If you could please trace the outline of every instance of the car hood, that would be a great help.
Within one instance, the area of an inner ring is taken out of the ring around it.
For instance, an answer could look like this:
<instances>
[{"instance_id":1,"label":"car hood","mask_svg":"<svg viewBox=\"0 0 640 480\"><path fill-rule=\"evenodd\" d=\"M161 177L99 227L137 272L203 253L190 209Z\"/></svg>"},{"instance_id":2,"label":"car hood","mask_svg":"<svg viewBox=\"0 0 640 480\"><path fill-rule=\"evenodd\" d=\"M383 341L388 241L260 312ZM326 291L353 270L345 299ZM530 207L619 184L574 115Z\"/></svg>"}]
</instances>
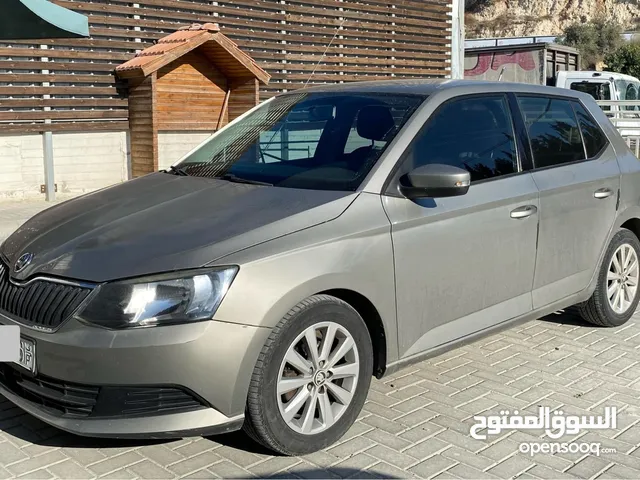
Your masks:
<instances>
[{"instance_id":1,"label":"car hood","mask_svg":"<svg viewBox=\"0 0 640 480\"><path fill-rule=\"evenodd\" d=\"M222 257L257 244L332 220L345 211L357 194L350 192L319 191L261 186L204 178L177 176L164 173L156 173L74 199L55 206L33 217L2 244L2 255L9 264L12 277L20 282L41 274L91 282L100 282L155 273L201 267ZM19 273L15 273L15 262L26 253L34 254L32 262Z\"/></svg>"}]
</instances>

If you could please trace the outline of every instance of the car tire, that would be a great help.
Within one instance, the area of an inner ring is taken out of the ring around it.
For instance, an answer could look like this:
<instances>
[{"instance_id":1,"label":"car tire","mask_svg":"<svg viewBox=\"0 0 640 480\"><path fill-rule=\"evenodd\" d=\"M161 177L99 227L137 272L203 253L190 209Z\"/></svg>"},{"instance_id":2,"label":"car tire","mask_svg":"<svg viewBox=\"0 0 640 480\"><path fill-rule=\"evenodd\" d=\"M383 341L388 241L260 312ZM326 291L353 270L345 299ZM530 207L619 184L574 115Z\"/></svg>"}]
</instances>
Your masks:
<instances>
[{"instance_id":1,"label":"car tire","mask_svg":"<svg viewBox=\"0 0 640 480\"><path fill-rule=\"evenodd\" d=\"M272 331L260 354L252 375L247 401L244 429L247 434L265 447L283 455L303 455L320 450L334 443L342 437L356 420L366 399L373 371L373 354L371 340L367 326L357 311L344 301L328 295L315 295L303 301L290 310ZM314 359L307 338L316 343L318 356ZM325 351L326 338L334 339Z\"/></svg>"},{"instance_id":2,"label":"car tire","mask_svg":"<svg viewBox=\"0 0 640 480\"><path fill-rule=\"evenodd\" d=\"M625 324L634 313L640 299L638 282L640 271L638 264L640 257L640 242L634 233L627 229L620 229L614 236L608 247L598 274L597 285L590 299L578 306L578 312L583 319L594 325L604 327L616 327ZM635 282L635 289L630 285ZM624 259L626 265L621 265ZM622 267L621 273L617 272Z\"/></svg>"}]
</instances>

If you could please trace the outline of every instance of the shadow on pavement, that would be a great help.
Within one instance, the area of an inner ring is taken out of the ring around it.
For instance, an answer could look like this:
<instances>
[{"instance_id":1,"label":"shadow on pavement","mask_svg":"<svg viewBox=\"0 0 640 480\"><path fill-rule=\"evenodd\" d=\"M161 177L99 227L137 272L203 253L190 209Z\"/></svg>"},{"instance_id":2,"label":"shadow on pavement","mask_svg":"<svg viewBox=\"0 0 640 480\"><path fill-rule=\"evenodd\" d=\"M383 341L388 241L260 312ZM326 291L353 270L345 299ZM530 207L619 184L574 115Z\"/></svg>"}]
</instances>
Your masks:
<instances>
[{"instance_id":1,"label":"shadow on pavement","mask_svg":"<svg viewBox=\"0 0 640 480\"><path fill-rule=\"evenodd\" d=\"M580 317L575 307L570 307L570 308L553 313L539 319L542 321L570 326L576 326L594 328L604 328L587 322Z\"/></svg>"}]
</instances>

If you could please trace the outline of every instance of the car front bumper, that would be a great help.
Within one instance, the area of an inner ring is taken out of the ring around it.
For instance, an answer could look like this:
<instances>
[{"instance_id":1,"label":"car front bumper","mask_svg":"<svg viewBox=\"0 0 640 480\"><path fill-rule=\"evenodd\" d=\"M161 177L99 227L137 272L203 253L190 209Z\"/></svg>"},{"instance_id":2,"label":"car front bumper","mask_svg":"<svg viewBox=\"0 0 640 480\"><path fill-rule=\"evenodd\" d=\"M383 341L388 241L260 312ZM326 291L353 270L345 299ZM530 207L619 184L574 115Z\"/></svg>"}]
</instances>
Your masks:
<instances>
[{"instance_id":1,"label":"car front bumper","mask_svg":"<svg viewBox=\"0 0 640 480\"><path fill-rule=\"evenodd\" d=\"M35 343L36 367L35 375L14 364L0 364L0 394L32 415L63 430L86 436L123 438L161 438L224 433L241 428L250 378L260 351L270 333L269 329L216 321L173 326L114 331L88 326L71 319L57 331L52 333L34 330L0 314L0 324L19 324L23 337Z\"/></svg>"}]
</instances>

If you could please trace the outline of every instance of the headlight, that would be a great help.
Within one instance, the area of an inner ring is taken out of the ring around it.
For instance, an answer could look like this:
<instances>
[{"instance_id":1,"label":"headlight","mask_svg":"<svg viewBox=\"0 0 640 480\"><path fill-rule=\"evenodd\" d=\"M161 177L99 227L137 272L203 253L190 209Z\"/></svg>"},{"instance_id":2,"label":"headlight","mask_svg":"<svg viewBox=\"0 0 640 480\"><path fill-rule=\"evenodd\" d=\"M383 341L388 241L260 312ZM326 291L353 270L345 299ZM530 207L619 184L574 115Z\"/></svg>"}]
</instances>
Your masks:
<instances>
[{"instance_id":1,"label":"headlight","mask_svg":"<svg viewBox=\"0 0 640 480\"><path fill-rule=\"evenodd\" d=\"M237 273L239 267L183 272L109 283L99 286L86 305L76 314L76 318L83 322L111 329L118 329L166 325L193 322L211 319L220 304Z\"/></svg>"}]
</instances>

